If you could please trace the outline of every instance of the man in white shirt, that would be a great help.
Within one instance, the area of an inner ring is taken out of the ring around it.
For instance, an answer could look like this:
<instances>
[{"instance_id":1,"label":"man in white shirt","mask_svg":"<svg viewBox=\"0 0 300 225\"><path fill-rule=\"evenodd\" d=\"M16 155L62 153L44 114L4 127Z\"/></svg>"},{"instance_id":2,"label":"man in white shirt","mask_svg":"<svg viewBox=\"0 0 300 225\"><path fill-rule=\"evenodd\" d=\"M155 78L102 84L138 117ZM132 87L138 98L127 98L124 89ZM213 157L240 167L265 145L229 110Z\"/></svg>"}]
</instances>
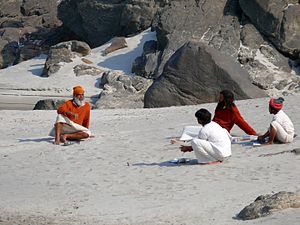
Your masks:
<instances>
[{"instance_id":1,"label":"man in white shirt","mask_svg":"<svg viewBox=\"0 0 300 225\"><path fill-rule=\"evenodd\" d=\"M221 162L227 157L231 156L231 143L230 136L226 129L223 128L218 124L212 121L211 120L211 114L208 110L204 109L199 109L195 114L199 124L202 125L199 132L198 137L192 139L191 146L181 146L181 152L187 152L194 151L195 155L197 159L199 164L208 164L216 162Z\"/></svg>"},{"instance_id":2,"label":"man in white shirt","mask_svg":"<svg viewBox=\"0 0 300 225\"><path fill-rule=\"evenodd\" d=\"M273 118L271 122L269 130L263 135L259 136L258 140L264 144L273 144L274 140L281 141L279 142L285 143L289 143L293 141L294 135L294 126L292 122L288 116L282 111L283 103L284 99L281 97L277 99L271 98L269 102L269 110L270 114L274 114Z\"/></svg>"}]
</instances>

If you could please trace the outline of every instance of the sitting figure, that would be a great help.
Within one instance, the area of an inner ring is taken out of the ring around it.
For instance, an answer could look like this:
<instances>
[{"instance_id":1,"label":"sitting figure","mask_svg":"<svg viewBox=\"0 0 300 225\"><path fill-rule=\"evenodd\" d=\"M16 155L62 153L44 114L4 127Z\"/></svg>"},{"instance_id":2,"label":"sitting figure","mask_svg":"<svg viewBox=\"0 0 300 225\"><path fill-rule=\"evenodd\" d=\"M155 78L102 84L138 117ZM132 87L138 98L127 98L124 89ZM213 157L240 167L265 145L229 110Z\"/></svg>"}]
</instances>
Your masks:
<instances>
[{"instance_id":1,"label":"sitting figure","mask_svg":"<svg viewBox=\"0 0 300 225\"><path fill-rule=\"evenodd\" d=\"M201 125L200 130L197 137L193 138L191 141L191 146L186 146L187 143L173 139L171 141L172 145L176 143L181 144L180 148L182 152L189 152L194 151L196 157L199 164L208 164L217 162L221 162L227 157L231 156L231 143L230 136L226 129L223 128L218 124L211 120L211 114L208 110L204 109L199 109L195 114L199 124Z\"/></svg>"},{"instance_id":2,"label":"sitting figure","mask_svg":"<svg viewBox=\"0 0 300 225\"><path fill-rule=\"evenodd\" d=\"M90 107L89 103L85 102L84 97L84 90L81 86L77 86L73 88L73 99L67 101L62 105L58 108L57 113L58 113L56 121L55 126L50 133L50 136L55 136L54 144L59 145L61 141L66 144L68 140L78 140L87 138L91 136L91 133L89 129L90 113Z\"/></svg>"},{"instance_id":3,"label":"sitting figure","mask_svg":"<svg viewBox=\"0 0 300 225\"><path fill-rule=\"evenodd\" d=\"M234 93L228 90L224 90L220 92L219 101L217 106L215 110L215 114L213 120L214 122L218 123L221 127L225 128L229 133L235 124L239 127L246 133L249 135L256 135L256 131L247 123L241 115L237 107L234 102Z\"/></svg>"},{"instance_id":4,"label":"sitting figure","mask_svg":"<svg viewBox=\"0 0 300 225\"><path fill-rule=\"evenodd\" d=\"M277 99L271 98L269 102L269 110L270 114L274 114L273 119L268 130L265 134L258 137L258 141L262 143L263 144L272 144L275 140L280 142L283 143L289 143L293 141L294 135L294 126L292 122L288 116L286 115L282 109L284 99L281 97Z\"/></svg>"}]
</instances>

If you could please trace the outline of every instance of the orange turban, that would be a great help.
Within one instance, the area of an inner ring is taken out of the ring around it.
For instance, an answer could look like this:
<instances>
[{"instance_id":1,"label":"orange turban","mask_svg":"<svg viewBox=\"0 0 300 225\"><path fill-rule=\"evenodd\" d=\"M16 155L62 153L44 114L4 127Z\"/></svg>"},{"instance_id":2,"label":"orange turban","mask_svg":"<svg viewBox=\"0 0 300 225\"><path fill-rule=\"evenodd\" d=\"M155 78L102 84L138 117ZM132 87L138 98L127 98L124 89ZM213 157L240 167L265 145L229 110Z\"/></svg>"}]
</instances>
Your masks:
<instances>
[{"instance_id":1,"label":"orange turban","mask_svg":"<svg viewBox=\"0 0 300 225\"><path fill-rule=\"evenodd\" d=\"M84 90L81 86L77 86L73 87L73 95L85 94L84 93L85 91Z\"/></svg>"}]
</instances>

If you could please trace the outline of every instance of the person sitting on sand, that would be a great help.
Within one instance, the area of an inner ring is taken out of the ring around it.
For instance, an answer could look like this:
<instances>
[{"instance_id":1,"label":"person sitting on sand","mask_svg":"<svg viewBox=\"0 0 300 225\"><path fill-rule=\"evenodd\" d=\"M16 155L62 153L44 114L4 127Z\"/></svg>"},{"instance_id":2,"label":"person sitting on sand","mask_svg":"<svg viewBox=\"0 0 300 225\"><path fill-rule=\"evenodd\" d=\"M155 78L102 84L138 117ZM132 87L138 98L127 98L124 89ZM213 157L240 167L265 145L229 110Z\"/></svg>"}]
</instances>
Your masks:
<instances>
[{"instance_id":1,"label":"person sitting on sand","mask_svg":"<svg viewBox=\"0 0 300 225\"><path fill-rule=\"evenodd\" d=\"M89 129L90 115L90 106L88 102L85 102L84 95L84 90L81 86L77 86L73 88L73 99L67 101L62 105L58 108L57 113L58 113L56 121L54 127L50 133L50 136L55 136L54 144L59 145L61 141L66 144L68 140L78 140L87 138L92 135Z\"/></svg>"},{"instance_id":2,"label":"person sitting on sand","mask_svg":"<svg viewBox=\"0 0 300 225\"><path fill-rule=\"evenodd\" d=\"M234 102L234 93L228 90L222 90L220 93L219 100L218 104L215 110L215 114L213 120L214 122L218 123L221 127L225 128L229 132L230 132L235 123L238 127L239 127L246 133L249 135L255 135L257 134L255 130L251 127L249 125L243 118Z\"/></svg>"},{"instance_id":3,"label":"person sitting on sand","mask_svg":"<svg viewBox=\"0 0 300 225\"><path fill-rule=\"evenodd\" d=\"M273 144L274 140L278 141L282 143L289 143L293 141L294 135L294 126L292 122L288 116L286 115L282 109L284 100L281 96L277 99L271 98L269 102L269 110L270 114L274 114L272 121L268 130L265 134L258 137L258 141L264 144Z\"/></svg>"},{"instance_id":4,"label":"person sitting on sand","mask_svg":"<svg viewBox=\"0 0 300 225\"><path fill-rule=\"evenodd\" d=\"M198 122L201 126L198 137L192 139L191 146L187 146L185 142L178 141L174 139L170 141L173 144L177 143L182 145L180 148L182 152L189 152L194 151L196 157L199 164L208 164L217 162L221 162L227 157L231 156L231 142L228 131L215 122L211 120L211 113L207 110L202 108L195 113L195 118L196 116Z\"/></svg>"},{"instance_id":5,"label":"person sitting on sand","mask_svg":"<svg viewBox=\"0 0 300 225\"><path fill-rule=\"evenodd\" d=\"M239 111L234 103L234 95L231 91L227 90L224 90L220 92L219 101L217 106L215 110L215 114L213 120L211 120L217 123L222 127L226 129L229 132L235 124L239 126L244 132L250 135L256 135L256 131L248 125L248 123L244 120ZM197 136L201 128L201 126L185 126L179 139L172 139L171 142L175 143L179 141L189 141L193 138Z\"/></svg>"}]
</instances>

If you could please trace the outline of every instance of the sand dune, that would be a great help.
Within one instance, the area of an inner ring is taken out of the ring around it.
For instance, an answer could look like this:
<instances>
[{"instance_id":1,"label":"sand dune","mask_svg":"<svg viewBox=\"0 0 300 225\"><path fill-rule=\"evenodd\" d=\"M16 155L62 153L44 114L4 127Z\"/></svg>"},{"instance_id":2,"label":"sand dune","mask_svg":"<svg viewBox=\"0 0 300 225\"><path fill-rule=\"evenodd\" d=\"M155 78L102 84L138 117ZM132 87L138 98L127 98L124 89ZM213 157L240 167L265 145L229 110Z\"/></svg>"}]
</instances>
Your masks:
<instances>
[{"instance_id":1,"label":"sand dune","mask_svg":"<svg viewBox=\"0 0 300 225\"><path fill-rule=\"evenodd\" d=\"M178 165L167 163L171 159L182 156L177 147L169 144L170 138L178 136L183 126L195 124L194 112L202 106L213 112L216 103L195 106L175 107L155 109L117 110L102 110L92 111L91 128L96 137L68 147L52 145L52 138L47 136L56 116L56 111L2 111L0 117L2 138L0 144L0 224L153 224L212 224L216 225L233 224L260 224L264 225L299 224L299 209L290 209L275 213L268 217L251 221L240 221L233 218L244 206L252 202L259 195L282 191L300 191L300 157L290 153L267 157L260 157L261 154L274 153L299 147L300 142L299 135L292 144L266 146L257 148L234 143L232 147L233 155L229 160L221 164L208 166L192 165ZM254 99L236 102L244 118L258 131L263 133L271 120L267 107L268 99ZM291 117L298 135L300 130L299 115L299 96L288 96L285 102L284 110ZM243 135L242 131L235 127L232 134ZM194 158L193 153L186 153L183 157Z\"/></svg>"}]
</instances>

